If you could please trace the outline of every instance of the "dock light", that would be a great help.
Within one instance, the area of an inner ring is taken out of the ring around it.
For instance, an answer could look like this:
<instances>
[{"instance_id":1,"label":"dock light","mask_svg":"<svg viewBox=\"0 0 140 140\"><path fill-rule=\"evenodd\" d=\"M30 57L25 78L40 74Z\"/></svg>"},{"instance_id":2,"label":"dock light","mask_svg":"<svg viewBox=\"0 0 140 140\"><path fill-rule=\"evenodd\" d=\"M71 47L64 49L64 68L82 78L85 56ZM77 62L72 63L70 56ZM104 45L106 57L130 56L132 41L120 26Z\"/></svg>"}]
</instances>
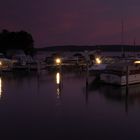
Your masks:
<instances>
[{"instance_id":1,"label":"dock light","mask_svg":"<svg viewBox=\"0 0 140 140\"><path fill-rule=\"evenodd\" d=\"M136 60L138 61L134 61L134 64L140 64L140 60Z\"/></svg>"},{"instance_id":2,"label":"dock light","mask_svg":"<svg viewBox=\"0 0 140 140\"><path fill-rule=\"evenodd\" d=\"M0 61L0 66L2 66L2 61Z\"/></svg>"},{"instance_id":3,"label":"dock light","mask_svg":"<svg viewBox=\"0 0 140 140\"><path fill-rule=\"evenodd\" d=\"M57 65L61 64L61 59L60 58L56 58L55 62L56 62Z\"/></svg>"},{"instance_id":4,"label":"dock light","mask_svg":"<svg viewBox=\"0 0 140 140\"><path fill-rule=\"evenodd\" d=\"M94 60L96 60L96 64L101 64L102 62L100 58L98 57Z\"/></svg>"}]
</instances>

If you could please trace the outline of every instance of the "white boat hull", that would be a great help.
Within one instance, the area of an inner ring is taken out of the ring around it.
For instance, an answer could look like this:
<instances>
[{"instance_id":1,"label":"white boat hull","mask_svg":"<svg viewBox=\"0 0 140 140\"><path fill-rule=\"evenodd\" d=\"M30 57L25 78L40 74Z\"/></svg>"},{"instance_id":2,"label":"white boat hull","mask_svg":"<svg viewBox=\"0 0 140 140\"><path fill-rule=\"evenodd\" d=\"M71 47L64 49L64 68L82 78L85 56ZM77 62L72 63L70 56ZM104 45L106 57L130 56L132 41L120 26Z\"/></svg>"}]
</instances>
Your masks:
<instances>
[{"instance_id":1,"label":"white boat hull","mask_svg":"<svg viewBox=\"0 0 140 140\"><path fill-rule=\"evenodd\" d=\"M126 83L126 76L124 75L122 76L113 74L103 73L100 75L100 80L104 82L105 83L109 84L120 85L121 86L126 85L127 81ZM133 75L129 75L128 78L128 84L135 84L140 83L140 74L135 74Z\"/></svg>"}]
</instances>

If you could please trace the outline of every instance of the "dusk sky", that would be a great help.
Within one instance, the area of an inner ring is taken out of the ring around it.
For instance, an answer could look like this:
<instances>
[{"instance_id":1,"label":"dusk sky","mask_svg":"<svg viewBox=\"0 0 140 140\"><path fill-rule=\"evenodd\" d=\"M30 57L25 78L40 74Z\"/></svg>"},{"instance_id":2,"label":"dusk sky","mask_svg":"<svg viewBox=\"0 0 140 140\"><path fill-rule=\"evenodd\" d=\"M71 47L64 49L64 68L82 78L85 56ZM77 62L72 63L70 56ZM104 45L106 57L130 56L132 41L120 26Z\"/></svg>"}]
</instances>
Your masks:
<instances>
[{"instance_id":1,"label":"dusk sky","mask_svg":"<svg viewBox=\"0 0 140 140\"><path fill-rule=\"evenodd\" d=\"M43 47L53 45L87 45L110 44L120 44L121 40L121 22L123 18L124 24L124 44L133 44L133 40L136 39L136 44L140 44L140 0L37 0L1 0L0 9L0 30L4 29L8 29L10 31L15 31L24 30L31 33L35 41L35 47Z\"/></svg>"}]
</instances>

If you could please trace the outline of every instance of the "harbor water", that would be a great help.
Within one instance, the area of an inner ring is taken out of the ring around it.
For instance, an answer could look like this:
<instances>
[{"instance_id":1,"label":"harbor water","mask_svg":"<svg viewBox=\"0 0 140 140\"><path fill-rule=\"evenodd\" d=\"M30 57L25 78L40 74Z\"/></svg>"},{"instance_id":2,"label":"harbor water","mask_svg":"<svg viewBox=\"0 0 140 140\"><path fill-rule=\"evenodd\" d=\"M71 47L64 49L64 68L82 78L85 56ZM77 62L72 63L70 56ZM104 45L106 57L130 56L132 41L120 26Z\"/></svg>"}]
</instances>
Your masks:
<instances>
[{"instance_id":1,"label":"harbor water","mask_svg":"<svg viewBox=\"0 0 140 140\"><path fill-rule=\"evenodd\" d=\"M69 73L59 73L55 72L51 73L44 71L39 75L35 73L27 73L5 74L0 77L0 136L2 140L9 139L15 139L22 140L20 139L56 140L75 140L79 139L84 140L98 140L102 139L115 140L125 140L139 139L140 137L140 85L136 85L130 86L128 94L127 95L125 87L120 88L107 85L97 85L91 81L93 77L89 77L89 84L86 88L86 78L84 73L79 73L75 72Z\"/></svg>"}]
</instances>

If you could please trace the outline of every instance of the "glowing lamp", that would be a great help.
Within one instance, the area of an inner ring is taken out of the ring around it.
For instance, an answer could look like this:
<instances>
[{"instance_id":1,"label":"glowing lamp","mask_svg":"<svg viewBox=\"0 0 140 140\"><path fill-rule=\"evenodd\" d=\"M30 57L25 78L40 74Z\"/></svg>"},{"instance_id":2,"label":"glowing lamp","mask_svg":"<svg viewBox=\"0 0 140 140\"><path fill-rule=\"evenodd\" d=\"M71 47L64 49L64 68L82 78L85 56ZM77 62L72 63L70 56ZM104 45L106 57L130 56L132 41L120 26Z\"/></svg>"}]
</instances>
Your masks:
<instances>
[{"instance_id":1,"label":"glowing lamp","mask_svg":"<svg viewBox=\"0 0 140 140\"><path fill-rule=\"evenodd\" d=\"M140 60L136 60L138 61L134 61L134 64L140 64Z\"/></svg>"},{"instance_id":2,"label":"glowing lamp","mask_svg":"<svg viewBox=\"0 0 140 140\"><path fill-rule=\"evenodd\" d=\"M2 61L0 61L0 66L2 66Z\"/></svg>"},{"instance_id":3,"label":"glowing lamp","mask_svg":"<svg viewBox=\"0 0 140 140\"><path fill-rule=\"evenodd\" d=\"M59 58L58 57L55 61L57 65L61 64L61 59Z\"/></svg>"},{"instance_id":4,"label":"glowing lamp","mask_svg":"<svg viewBox=\"0 0 140 140\"><path fill-rule=\"evenodd\" d=\"M98 56L96 59L96 64L101 64L102 62L100 58Z\"/></svg>"}]
</instances>

